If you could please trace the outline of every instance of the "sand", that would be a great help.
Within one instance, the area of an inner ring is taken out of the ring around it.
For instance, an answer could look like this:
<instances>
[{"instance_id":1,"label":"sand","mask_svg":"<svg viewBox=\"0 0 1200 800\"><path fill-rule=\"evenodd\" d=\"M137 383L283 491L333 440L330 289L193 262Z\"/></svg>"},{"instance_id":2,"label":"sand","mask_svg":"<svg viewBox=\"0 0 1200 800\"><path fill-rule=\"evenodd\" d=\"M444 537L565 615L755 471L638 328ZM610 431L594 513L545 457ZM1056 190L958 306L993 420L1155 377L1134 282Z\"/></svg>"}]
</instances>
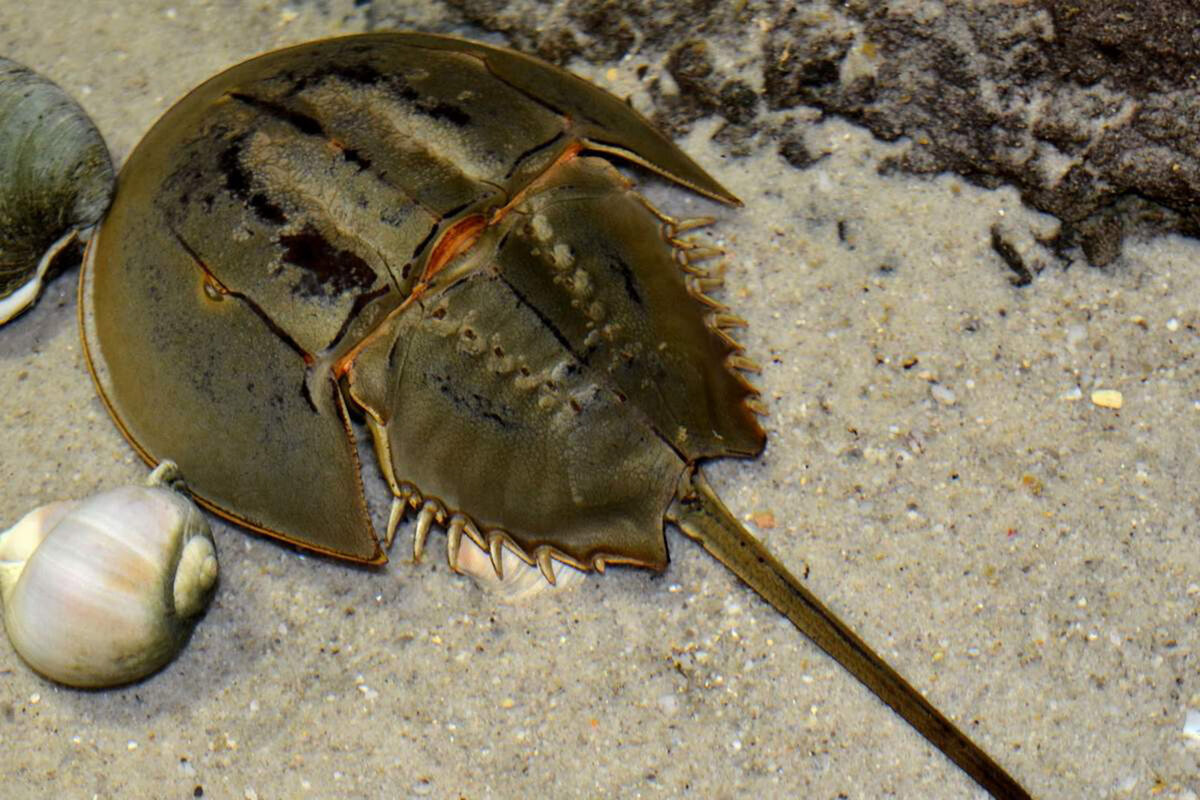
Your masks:
<instances>
[{"instance_id":1,"label":"sand","mask_svg":"<svg viewBox=\"0 0 1200 800\"><path fill-rule=\"evenodd\" d=\"M713 463L708 471L721 496L809 586L1039 797L1198 797L1200 742L1184 735L1186 713L1200 711L1200 577L1194 471L1200 430L1200 245L1175 237L1133 242L1109 269L1062 263L1037 244L1058 222L1027 210L1012 190L983 191L949 175L930 180L878 174L880 161L901 148L833 119L804 128L809 151L828 155L801 172L766 147L744 159L726 156L710 140L714 125L701 123L682 145L747 204L727 211L643 176L648 194L673 214L718 213L714 236L731 252L726 299L751 324L741 337L762 370L770 444L759 461ZM376 572L306 555L213 520L223 571L219 594L189 646L167 670L129 689L89 693L64 689L33 675L0 640L0 796L7 798L673 797L954 798L983 796L970 780L695 545L668 530L672 562L663 576L616 568L571 592L508 606L447 570L439 556L410 564L407 526L390 565ZM0 9L0 52L55 79L93 114L119 163L159 114L197 82L240 59L285 43L363 30L363 12L349 4L52 2ZM52 283L36 309L0 330L1 522L6 525L37 504L141 480L146 472L96 399L77 342L74 270ZM1040 273L1022 289L990 244L994 225ZM581 71L622 95L635 89L638 58ZM1121 392L1121 409L1092 401L1096 389Z\"/></svg>"}]
</instances>

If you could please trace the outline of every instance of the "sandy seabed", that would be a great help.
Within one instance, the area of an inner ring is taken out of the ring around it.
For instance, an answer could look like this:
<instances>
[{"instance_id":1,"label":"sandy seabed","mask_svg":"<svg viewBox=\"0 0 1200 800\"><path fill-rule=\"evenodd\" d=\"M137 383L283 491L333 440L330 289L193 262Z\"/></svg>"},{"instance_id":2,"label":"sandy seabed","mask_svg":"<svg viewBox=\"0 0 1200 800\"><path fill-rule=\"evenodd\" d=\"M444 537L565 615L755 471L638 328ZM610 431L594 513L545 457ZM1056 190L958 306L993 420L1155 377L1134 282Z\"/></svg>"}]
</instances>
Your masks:
<instances>
[{"instance_id":1,"label":"sandy seabed","mask_svg":"<svg viewBox=\"0 0 1200 800\"><path fill-rule=\"evenodd\" d=\"M952 176L924 179L879 175L879 162L905 144L882 144L857 127L833 119L804 129L809 151L826 155L804 171L791 168L769 147L742 159L724 155L703 123L681 144L746 204L726 211L644 176L647 194L673 214L717 213L714 237L731 252L726 299L751 325L741 338L760 363L770 443L761 460L712 464L710 478L726 501L810 587L1040 798L1198 797L1200 742L1183 734L1188 710L1200 711L1200 584L1195 466L1200 428L1200 245L1177 237L1129 242L1120 261L1105 270L1063 264L1036 244L1058 224L1025 208L1013 190L982 191ZM124 690L84 694L39 679L0 641L0 795L6 798L664 797L955 798L982 795L966 777L701 550L669 530L672 564L663 576L616 568L571 592L509 607L433 560L409 564L406 537L389 566L375 572L308 555L213 521L224 573L215 603L180 659L156 677ZM0 8L0 52L56 80L92 113L119 163L161 112L196 83L243 58L283 44L362 29L362 16L315 5L56 1ZM1 517L8 524L34 505L143 479L145 471L92 392L76 334L75 270L53 283L36 309L0 331ZM990 243L995 226L1041 274L1020 289ZM637 57L582 71L621 95L637 89ZM1091 402L1098 389L1121 392L1120 410Z\"/></svg>"}]
</instances>

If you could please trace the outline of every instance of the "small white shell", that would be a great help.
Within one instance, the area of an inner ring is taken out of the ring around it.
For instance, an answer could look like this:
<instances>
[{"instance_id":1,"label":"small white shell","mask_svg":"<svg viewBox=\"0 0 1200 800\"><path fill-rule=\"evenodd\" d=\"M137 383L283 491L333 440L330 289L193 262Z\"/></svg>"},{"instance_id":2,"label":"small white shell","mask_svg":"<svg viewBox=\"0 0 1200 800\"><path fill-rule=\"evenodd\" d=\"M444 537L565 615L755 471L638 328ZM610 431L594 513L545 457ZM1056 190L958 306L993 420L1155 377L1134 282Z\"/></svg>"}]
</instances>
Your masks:
<instances>
[{"instance_id":1,"label":"small white shell","mask_svg":"<svg viewBox=\"0 0 1200 800\"><path fill-rule=\"evenodd\" d=\"M32 511L0 537L0 595L3 599L5 627L16 651L31 667L48 678L68 685L92 688L113 686L138 680L164 666L182 647L214 590L218 570L215 549L206 519L187 496L171 485L178 483L174 464L166 461L153 472L147 486L125 486L78 501L58 502Z\"/></svg>"},{"instance_id":2,"label":"small white shell","mask_svg":"<svg viewBox=\"0 0 1200 800\"><path fill-rule=\"evenodd\" d=\"M503 602L516 604L543 593L566 591L580 585L587 579L585 573L561 562L552 561L550 568L554 570L556 580L554 584L550 584L537 566L531 566L506 547L501 551L503 577L497 575L488 552L482 549L469 538L463 537L454 566L457 572L471 576L479 586L494 593L497 598Z\"/></svg>"}]
</instances>

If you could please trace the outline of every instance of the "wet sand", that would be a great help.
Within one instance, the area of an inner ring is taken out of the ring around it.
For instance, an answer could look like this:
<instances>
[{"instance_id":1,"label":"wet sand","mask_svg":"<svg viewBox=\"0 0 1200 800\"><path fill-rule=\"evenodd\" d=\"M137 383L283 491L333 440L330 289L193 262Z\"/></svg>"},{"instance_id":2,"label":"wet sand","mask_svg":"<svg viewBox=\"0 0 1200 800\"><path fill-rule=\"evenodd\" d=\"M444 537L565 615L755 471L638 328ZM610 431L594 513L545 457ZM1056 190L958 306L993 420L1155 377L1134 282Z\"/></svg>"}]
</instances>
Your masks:
<instances>
[{"instance_id":1,"label":"wet sand","mask_svg":"<svg viewBox=\"0 0 1200 800\"><path fill-rule=\"evenodd\" d=\"M1058 224L1023 207L1013 190L983 191L949 175L930 180L878 174L880 161L906 145L880 144L859 128L834 120L804 128L809 151L825 156L805 171L791 168L769 147L742 159L726 156L710 140L714 125L701 123L682 145L747 205L727 211L640 174L648 195L672 214L717 213L714 237L731 252L726 299L751 325L740 337L761 364L770 445L759 461L713 463L708 474L723 498L811 588L1040 798L1198 797L1200 742L1182 735L1187 710L1200 711L1200 572L1194 474L1200 427L1200 245L1173 237L1136 242L1107 270L1063 265L1036 243ZM447 570L439 556L409 564L407 526L387 568L372 571L313 557L213 521L224 573L215 603L177 663L140 685L99 694L66 690L37 678L0 640L0 793L5 797L436 798L744 797L953 798L982 796L963 774L697 547L668 530L672 564L663 576L615 568L572 592L509 607ZM283 44L363 29L363 17L349 2L288 7L277 3L53 3L0 11L0 52L55 79L93 114L119 163L160 113L195 84L240 59ZM0 331L1 520L6 526L34 505L143 479L145 470L95 397L76 335L75 270L52 283L36 309ZM637 58L580 71L622 95L637 89ZM1041 273L1021 289L991 244L993 226ZM1122 392L1119 411L1091 402L1097 388Z\"/></svg>"}]
</instances>

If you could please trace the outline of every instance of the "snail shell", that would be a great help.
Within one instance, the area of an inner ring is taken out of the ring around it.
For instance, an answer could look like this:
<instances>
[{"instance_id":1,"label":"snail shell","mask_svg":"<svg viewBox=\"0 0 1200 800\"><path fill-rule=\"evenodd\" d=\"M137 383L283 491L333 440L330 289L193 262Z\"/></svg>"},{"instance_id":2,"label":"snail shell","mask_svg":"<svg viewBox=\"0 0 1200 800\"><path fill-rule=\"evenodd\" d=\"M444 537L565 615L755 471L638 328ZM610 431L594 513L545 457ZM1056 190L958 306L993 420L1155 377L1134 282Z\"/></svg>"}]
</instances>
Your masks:
<instances>
[{"instance_id":1,"label":"snail shell","mask_svg":"<svg viewBox=\"0 0 1200 800\"><path fill-rule=\"evenodd\" d=\"M587 574L562 563L555 563L550 566L555 575L555 584L549 583L539 568L528 564L506 547L502 552L502 572L497 574L489 553L478 546L471 539L464 537L452 567L456 572L471 576L481 588L492 593L502 602L517 604L538 595L562 592L584 584Z\"/></svg>"},{"instance_id":2,"label":"snail shell","mask_svg":"<svg viewBox=\"0 0 1200 800\"><path fill-rule=\"evenodd\" d=\"M33 304L48 273L62 267L59 257L75 251L107 209L114 189L114 173L108 150L99 132L79 105L53 83L17 63L0 57L0 324L6 322Z\"/></svg>"},{"instance_id":3,"label":"snail shell","mask_svg":"<svg viewBox=\"0 0 1200 800\"><path fill-rule=\"evenodd\" d=\"M14 649L36 672L61 683L89 689L133 682L161 668L179 651L211 597L218 573L215 549L207 520L182 489L174 463L165 461L151 475L146 486L124 486L77 501L56 502L33 511L0 536L0 596L3 600L4 622Z\"/></svg>"}]
</instances>

